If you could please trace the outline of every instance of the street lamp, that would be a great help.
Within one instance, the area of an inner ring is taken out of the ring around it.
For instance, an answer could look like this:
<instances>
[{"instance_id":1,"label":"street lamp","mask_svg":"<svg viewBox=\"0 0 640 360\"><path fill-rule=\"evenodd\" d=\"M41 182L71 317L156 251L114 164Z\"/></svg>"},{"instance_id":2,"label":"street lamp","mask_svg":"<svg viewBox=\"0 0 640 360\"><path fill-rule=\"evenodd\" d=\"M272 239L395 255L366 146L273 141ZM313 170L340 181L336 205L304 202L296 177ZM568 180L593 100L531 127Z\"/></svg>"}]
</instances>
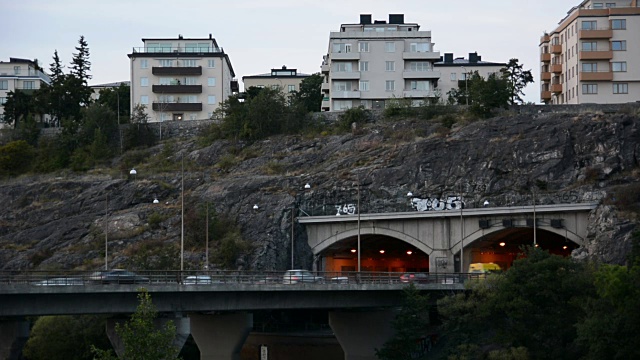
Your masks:
<instances>
[{"instance_id":1,"label":"street lamp","mask_svg":"<svg viewBox=\"0 0 640 360\"><path fill-rule=\"evenodd\" d=\"M109 270L108 269L108 223L109 219L108 212L108 193L104 196L106 197L105 216L105 271Z\"/></svg>"},{"instance_id":2,"label":"street lamp","mask_svg":"<svg viewBox=\"0 0 640 360\"><path fill-rule=\"evenodd\" d=\"M130 175L134 177L134 181L137 174L137 171L133 168L132 168L129 173Z\"/></svg>"},{"instance_id":3,"label":"street lamp","mask_svg":"<svg viewBox=\"0 0 640 360\"><path fill-rule=\"evenodd\" d=\"M465 76L464 74L465 82L465 87L466 103L467 107L469 105L469 101L468 84L468 74L465 66L460 67L463 69Z\"/></svg>"},{"instance_id":4,"label":"street lamp","mask_svg":"<svg viewBox=\"0 0 640 360\"><path fill-rule=\"evenodd\" d=\"M181 254L180 267L181 273L184 269L184 158L182 155L181 168Z\"/></svg>"},{"instance_id":5,"label":"street lamp","mask_svg":"<svg viewBox=\"0 0 640 360\"><path fill-rule=\"evenodd\" d=\"M295 269L294 264L294 255L295 227L295 216L294 218L295 210L295 197L294 199L294 206L292 207L291 214L291 265L290 269ZM304 189L307 190L311 189L311 185L307 182L304 186Z\"/></svg>"},{"instance_id":6,"label":"street lamp","mask_svg":"<svg viewBox=\"0 0 640 360\"><path fill-rule=\"evenodd\" d=\"M358 278L359 278L361 270L361 229L360 218L361 214L360 203L361 198L360 195L360 183L358 180L357 189L357 232L357 266Z\"/></svg>"}]
</instances>

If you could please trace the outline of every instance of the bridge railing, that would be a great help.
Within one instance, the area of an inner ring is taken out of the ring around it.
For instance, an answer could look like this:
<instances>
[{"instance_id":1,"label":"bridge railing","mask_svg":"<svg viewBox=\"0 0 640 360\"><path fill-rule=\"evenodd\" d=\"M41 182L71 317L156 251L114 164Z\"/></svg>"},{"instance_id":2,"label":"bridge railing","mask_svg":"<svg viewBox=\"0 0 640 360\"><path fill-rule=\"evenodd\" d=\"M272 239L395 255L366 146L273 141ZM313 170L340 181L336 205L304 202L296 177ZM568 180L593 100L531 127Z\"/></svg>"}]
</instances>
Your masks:
<instances>
[{"instance_id":1,"label":"bridge railing","mask_svg":"<svg viewBox=\"0 0 640 360\"><path fill-rule=\"evenodd\" d=\"M478 274L456 273L440 273L364 272L309 272L305 275L300 276L284 271L228 271L218 270L200 271L196 270L182 271L139 271L111 270L109 271L0 271L0 285L64 286L102 285L125 284L170 285L183 285L214 286L222 284L254 285L295 284L389 284L456 284L479 278Z\"/></svg>"}]
</instances>

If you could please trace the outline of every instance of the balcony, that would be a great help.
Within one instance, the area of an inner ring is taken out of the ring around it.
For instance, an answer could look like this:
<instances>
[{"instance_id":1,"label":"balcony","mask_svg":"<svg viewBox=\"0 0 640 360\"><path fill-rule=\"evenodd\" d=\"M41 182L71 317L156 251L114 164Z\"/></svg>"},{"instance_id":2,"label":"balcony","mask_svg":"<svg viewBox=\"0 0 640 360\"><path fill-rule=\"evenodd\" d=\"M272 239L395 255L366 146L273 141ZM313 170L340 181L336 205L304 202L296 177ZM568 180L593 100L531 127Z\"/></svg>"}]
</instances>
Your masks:
<instances>
[{"instance_id":1,"label":"balcony","mask_svg":"<svg viewBox=\"0 0 640 360\"><path fill-rule=\"evenodd\" d=\"M434 97L433 93L429 90L417 90L407 89L409 90L404 90L403 95L403 97L408 98L421 98Z\"/></svg>"},{"instance_id":2,"label":"balcony","mask_svg":"<svg viewBox=\"0 0 640 360\"><path fill-rule=\"evenodd\" d=\"M15 92L20 92L27 95L33 95L34 93L37 89L33 88L29 88L17 87L16 89L15 87Z\"/></svg>"},{"instance_id":3,"label":"balcony","mask_svg":"<svg viewBox=\"0 0 640 360\"><path fill-rule=\"evenodd\" d=\"M613 79L613 72L609 71L604 71L600 72L580 72L579 80L582 81L612 81Z\"/></svg>"},{"instance_id":4,"label":"balcony","mask_svg":"<svg viewBox=\"0 0 640 360\"><path fill-rule=\"evenodd\" d=\"M554 93L562 93L563 89L563 84L552 84L551 87L551 92Z\"/></svg>"},{"instance_id":5,"label":"balcony","mask_svg":"<svg viewBox=\"0 0 640 360\"><path fill-rule=\"evenodd\" d=\"M541 94L541 99L544 101L550 101L551 99L551 91L542 91Z\"/></svg>"},{"instance_id":6,"label":"balcony","mask_svg":"<svg viewBox=\"0 0 640 360\"><path fill-rule=\"evenodd\" d=\"M334 80L359 80L361 75L359 71L349 71L351 72L343 71L336 71L331 73L331 79Z\"/></svg>"},{"instance_id":7,"label":"balcony","mask_svg":"<svg viewBox=\"0 0 640 360\"><path fill-rule=\"evenodd\" d=\"M428 70L430 71L403 71L403 78L408 79L438 79L441 77L441 73L438 71Z\"/></svg>"},{"instance_id":8,"label":"balcony","mask_svg":"<svg viewBox=\"0 0 640 360\"><path fill-rule=\"evenodd\" d=\"M197 94L202 93L202 85L153 85L151 90L155 93L168 94Z\"/></svg>"},{"instance_id":9,"label":"balcony","mask_svg":"<svg viewBox=\"0 0 640 360\"><path fill-rule=\"evenodd\" d=\"M196 67L152 67L152 74L155 75L202 75L202 66Z\"/></svg>"},{"instance_id":10,"label":"balcony","mask_svg":"<svg viewBox=\"0 0 640 360\"><path fill-rule=\"evenodd\" d=\"M403 52L403 59L406 60L433 60L438 61L440 58L440 52Z\"/></svg>"},{"instance_id":11,"label":"balcony","mask_svg":"<svg viewBox=\"0 0 640 360\"><path fill-rule=\"evenodd\" d=\"M323 82L321 85L321 91L324 92L329 92L330 90L330 84L326 82Z\"/></svg>"},{"instance_id":12,"label":"balcony","mask_svg":"<svg viewBox=\"0 0 640 360\"><path fill-rule=\"evenodd\" d=\"M541 56L541 61L544 62L550 62L551 60L551 54L549 53L542 53Z\"/></svg>"},{"instance_id":13,"label":"balcony","mask_svg":"<svg viewBox=\"0 0 640 360\"><path fill-rule=\"evenodd\" d=\"M331 53L331 58L333 61L340 60L360 60L360 53L358 52L333 52L335 53Z\"/></svg>"},{"instance_id":14,"label":"balcony","mask_svg":"<svg viewBox=\"0 0 640 360\"><path fill-rule=\"evenodd\" d=\"M546 34L541 37L540 42L541 44L544 43L550 42L550 35L548 34Z\"/></svg>"},{"instance_id":15,"label":"balcony","mask_svg":"<svg viewBox=\"0 0 640 360\"><path fill-rule=\"evenodd\" d=\"M613 35L613 30L609 29L596 29L592 30L579 30L578 33L579 39L611 39Z\"/></svg>"},{"instance_id":16,"label":"balcony","mask_svg":"<svg viewBox=\"0 0 640 360\"><path fill-rule=\"evenodd\" d=\"M218 53L222 53L224 52L222 48L205 46L201 47L133 47L133 53L165 54L185 53L190 54Z\"/></svg>"},{"instance_id":17,"label":"balcony","mask_svg":"<svg viewBox=\"0 0 640 360\"><path fill-rule=\"evenodd\" d=\"M330 107L330 100L327 98L326 98L322 100L321 107L323 109L329 109Z\"/></svg>"},{"instance_id":18,"label":"balcony","mask_svg":"<svg viewBox=\"0 0 640 360\"><path fill-rule=\"evenodd\" d=\"M550 68L552 73L562 73L562 64L552 64Z\"/></svg>"},{"instance_id":19,"label":"balcony","mask_svg":"<svg viewBox=\"0 0 640 360\"><path fill-rule=\"evenodd\" d=\"M175 111L202 111L202 103L171 103L153 102L152 107L153 111L168 111L166 112Z\"/></svg>"},{"instance_id":20,"label":"balcony","mask_svg":"<svg viewBox=\"0 0 640 360\"><path fill-rule=\"evenodd\" d=\"M562 45L551 45L550 48L550 53L555 54L561 54L562 52Z\"/></svg>"},{"instance_id":21,"label":"balcony","mask_svg":"<svg viewBox=\"0 0 640 360\"><path fill-rule=\"evenodd\" d=\"M360 98L360 91L338 91L334 90L331 97L334 99L347 99Z\"/></svg>"},{"instance_id":22,"label":"balcony","mask_svg":"<svg viewBox=\"0 0 640 360\"><path fill-rule=\"evenodd\" d=\"M328 64L323 64L321 67L321 73L326 74L324 73L329 73L330 69L330 65Z\"/></svg>"},{"instance_id":23,"label":"balcony","mask_svg":"<svg viewBox=\"0 0 640 360\"><path fill-rule=\"evenodd\" d=\"M613 51L581 51L579 54L579 59L582 60L611 60L613 57Z\"/></svg>"},{"instance_id":24,"label":"balcony","mask_svg":"<svg viewBox=\"0 0 640 360\"><path fill-rule=\"evenodd\" d=\"M544 81L550 81L551 79L551 73L549 72L542 72L541 75L541 80Z\"/></svg>"}]
</instances>

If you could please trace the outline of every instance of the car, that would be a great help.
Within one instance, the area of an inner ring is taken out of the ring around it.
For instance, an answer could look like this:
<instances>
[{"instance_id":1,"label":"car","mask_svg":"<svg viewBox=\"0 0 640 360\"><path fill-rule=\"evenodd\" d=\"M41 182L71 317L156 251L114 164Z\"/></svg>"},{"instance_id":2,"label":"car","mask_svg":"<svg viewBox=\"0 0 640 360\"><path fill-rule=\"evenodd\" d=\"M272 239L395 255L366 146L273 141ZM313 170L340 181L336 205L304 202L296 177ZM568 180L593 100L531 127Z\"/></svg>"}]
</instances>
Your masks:
<instances>
[{"instance_id":1,"label":"car","mask_svg":"<svg viewBox=\"0 0 640 360\"><path fill-rule=\"evenodd\" d=\"M145 277L123 269L114 269L116 270L101 271L92 273L89 278L91 281L98 282L104 284L135 284L148 283L150 282L149 278Z\"/></svg>"},{"instance_id":2,"label":"car","mask_svg":"<svg viewBox=\"0 0 640 360\"><path fill-rule=\"evenodd\" d=\"M83 285L84 283L82 279L80 278L58 277L60 278L51 278L36 282L34 285L39 286L58 286L79 285Z\"/></svg>"},{"instance_id":3,"label":"car","mask_svg":"<svg viewBox=\"0 0 640 360\"><path fill-rule=\"evenodd\" d=\"M212 284L212 280L211 276L207 275L195 275L193 276L187 276L183 282L184 285L208 285Z\"/></svg>"},{"instance_id":4,"label":"car","mask_svg":"<svg viewBox=\"0 0 640 360\"><path fill-rule=\"evenodd\" d=\"M405 273L400 276L400 282L403 283L426 283L430 282L430 280L428 274L424 273Z\"/></svg>"},{"instance_id":5,"label":"car","mask_svg":"<svg viewBox=\"0 0 640 360\"><path fill-rule=\"evenodd\" d=\"M282 283L285 284L313 283L324 283L324 278L313 274L308 270L296 269L294 270L287 270L284 274Z\"/></svg>"}]
</instances>

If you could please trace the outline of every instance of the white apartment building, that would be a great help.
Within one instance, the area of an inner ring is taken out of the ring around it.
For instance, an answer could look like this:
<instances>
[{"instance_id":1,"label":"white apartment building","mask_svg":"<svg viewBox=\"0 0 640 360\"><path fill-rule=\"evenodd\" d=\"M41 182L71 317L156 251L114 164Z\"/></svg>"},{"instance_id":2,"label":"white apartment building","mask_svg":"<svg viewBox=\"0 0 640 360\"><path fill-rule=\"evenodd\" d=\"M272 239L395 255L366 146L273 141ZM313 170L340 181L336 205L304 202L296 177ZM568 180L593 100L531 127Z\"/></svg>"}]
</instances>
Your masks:
<instances>
[{"instance_id":1,"label":"white apartment building","mask_svg":"<svg viewBox=\"0 0 640 360\"><path fill-rule=\"evenodd\" d=\"M461 57L455 58L453 53L445 53L443 58L434 64L435 68L440 72L441 76L437 84L436 90L442 100L447 100L449 91L458 88L462 81L466 81L469 76L477 71L479 75L486 79L492 74L497 73L507 65L506 63L500 63L483 61L481 56L475 52L469 54L468 58Z\"/></svg>"},{"instance_id":2,"label":"white apartment building","mask_svg":"<svg viewBox=\"0 0 640 360\"><path fill-rule=\"evenodd\" d=\"M181 34L176 38L154 38L142 39L143 47L133 48L133 52L129 54L131 71L131 112L136 104L146 104L150 122L177 120L197 120L210 118L214 110L233 93L239 91L234 72L229 57L210 34L208 38L184 38Z\"/></svg>"},{"instance_id":3,"label":"white apartment building","mask_svg":"<svg viewBox=\"0 0 640 360\"><path fill-rule=\"evenodd\" d=\"M245 92L250 87L255 87L262 88L267 87L275 89L278 88L282 90L285 94L300 90L300 82L311 75L308 74L300 73L295 69L288 69L285 65L278 69L271 69L270 73L243 76L242 79Z\"/></svg>"},{"instance_id":4,"label":"white apartment building","mask_svg":"<svg viewBox=\"0 0 640 360\"><path fill-rule=\"evenodd\" d=\"M45 84L50 84L51 80L48 75L41 71L35 61L17 58L10 58L8 62L0 61L0 120L4 117L4 106L9 92L21 91L28 94L32 94L35 90L39 89ZM4 126L4 122L0 122L0 128Z\"/></svg>"},{"instance_id":5,"label":"white apartment building","mask_svg":"<svg viewBox=\"0 0 640 360\"><path fill-rule=\"evenodd\" d=\"M100 84L92 85L88 86L92 89L91 99L95 101L99 99L100 95L100 91L104 89L114 89L114 90L121 86L121 85L130 86L130 81L123 81L119 82L116 82Z\"/></svg>"},{"instance_id":6,"label":"white apartment building","mask_svg":"<svg viewBox=\"0 0 640 360\"><path fill-rule=\"evenodd\" d=\"M403 14L390 14L388 21L372 20L371 15L362 14L358 24L342 24L339 31L330 33L329 47L321 67L325 80L322 86L324 97L322 104L322 111L344 110L352 107L363 106L368 109L385 107L385 103L394 98L408 98L418 102L436 96L435 89L441 74L434 68L434 63L440 59L440 53L434 50L430 31L419 31L420 26L416 23L405 23Z\"/></svg>"},{"instance_id":7,"label":"white apartment building","mask_svg":"<svg viewBox=\"0 0 640 360\"><path fill-rule=\"evenodd\" d=\"M568 11L567 16L561 20L556 28L542 37L539 45L541 57L541 101L547 104L624 103L640 100L640 2L636 0L585 0Z\"/></svg>"}]
</instances>

